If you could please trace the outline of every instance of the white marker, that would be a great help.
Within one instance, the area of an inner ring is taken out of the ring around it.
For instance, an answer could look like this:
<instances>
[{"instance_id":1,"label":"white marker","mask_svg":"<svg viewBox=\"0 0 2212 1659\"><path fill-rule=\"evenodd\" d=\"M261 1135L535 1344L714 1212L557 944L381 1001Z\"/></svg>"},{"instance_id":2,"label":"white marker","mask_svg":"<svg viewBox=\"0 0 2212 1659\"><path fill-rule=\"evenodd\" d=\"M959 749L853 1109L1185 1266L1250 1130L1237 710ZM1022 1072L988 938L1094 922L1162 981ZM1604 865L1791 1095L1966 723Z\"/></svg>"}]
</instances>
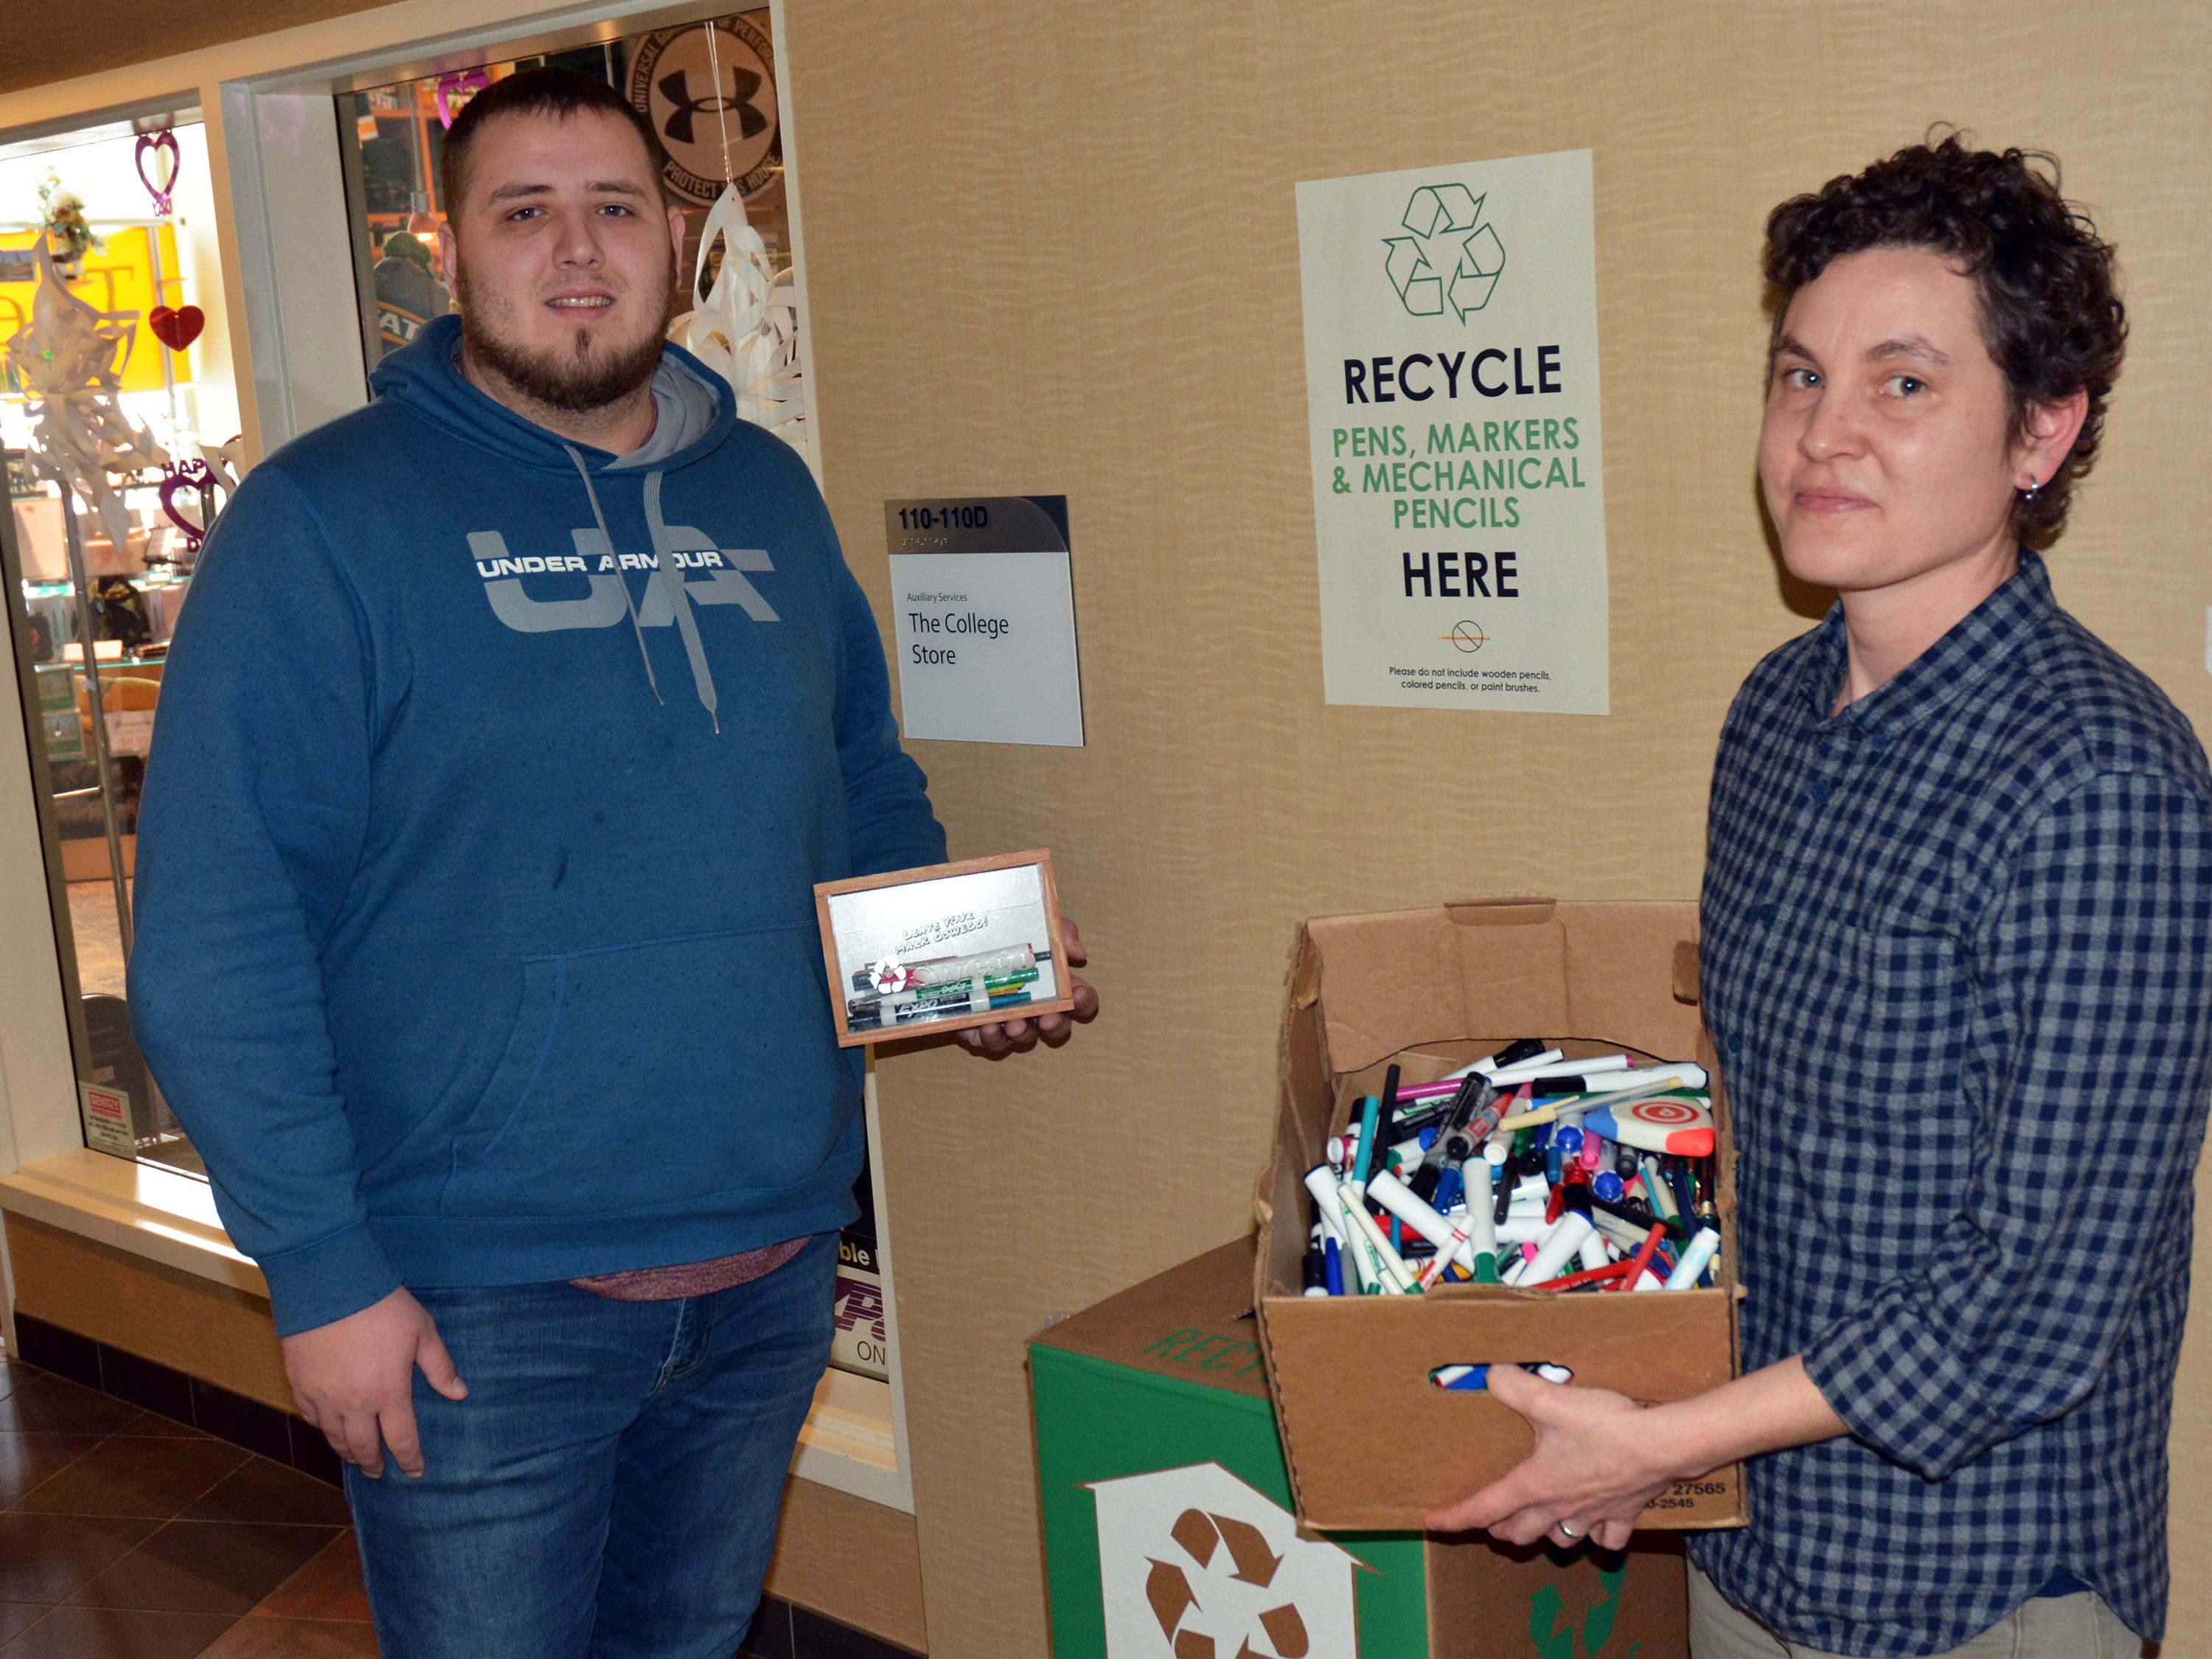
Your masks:
<instances>
[{"instance_id":1,"label":"white marker","mask_svg":"<svg viewBox=\"0 0 2212 1659\"><path fill-rule=\"evenodd\" d=\"M1648 1233L1649 1228L1640 1228L1607 1212L1594 1208L1590 1218L1596 1231L1626 1254L1632 1256L1640 1247Z\"/></svg>"},{"instance_id":2,"label":"white marker","mask_svg":"<svg viewBox=\"0 0 2212 1659\"><path fill-rule=\"evenodd\" d=\"M1503 1155L1494 1162L1488 1157L1489 1148L1486 1147L1483 1158L1467 1159L1461 1166L1466 1199L1471 1260L1477 1261L1484 1255L1491 1255L1494 1267L1498 1247L1495 1231L1494 1176L1496 1168L1504 1162Z\"/></svg>"},{"instance_id":3,"label":"white marker","mask_svg":"<svg viewBox=\"0 0 2212 1659\"><path fill-rule=\"evenodd\" d=\"M1499 1259L1502 1275L1510 1260L1517 1260L1517 1248L1520 1244L1538 1243L1548 1235L1553 1224L1547 1223L1542 1210L1510 1212L1505 1222L1495 1224L1494 1237L1500 1248ZM1511 1282L1508 1276L1504 1282Z\"/></svg>"},{"instance_id":4,"label":"white marker","mask_svg":"<svg viewBox=\"0 0 2212 1659\"><path fill-rule=\"evenodd\" d=\"M1437 1255L1418 1277L1424 1287L1433 1283L1455 1260L1472 1269L1472 1252L1462 1255L1469 1237L1467 1230L1446 1218L1390 1172L1379 1170L1371 1176L1366 1189L1370 1196L1437 1248Z\"/></svg>"},{"instance_id":5,"label":"white marker","mask_svg":"<svg viewBox=\"0 0 2212 1659\"><path fill-rule=\"evenodd\" d=\"M1350 1247L1343 1230L1340 1205L1338 1195L1339 1180L1329 1165L1322 1164L1310 1170L1304 1176L1304 1184L1314 1200L1317 1218L1326 1237L1334 1237L1341 1254L1351 1255Z\"/></svg>"},{"instance_id":6,"label":"white marker","mask_svg":"<svg viewBox=\"0 0 2212 1659\"><path fill-rule=\"evenodd\" d=\"M1655 1085L1692 1090L1705 1090L1710 1080L1704 1067L1686 1061L1585 1076L1584 1093L1601 1093L1649 1087Z\"/></svg>"},{"instance_id":7,"label":"white marker","mask_svg":"<svg viewBox=\"0 0 2212 1659\"><path fill-rule=\"evenodd\" d=\"M1495 1084L1520 1079L1540 1074L1564 1059L1563 1051L1557 1048L1548 1048L1526 1060L1501 1068L1487 1057L1451 1075L1461 1078L1477 1071Z\"/></svg>"},{"instance_id":8,"label":"white marker","mask_svg":"<svg viewBox=\"0 0 2212 1659\"><path fill-rule=\"evenodd\" d=\"M1391 1290L1402 1293L1416 1290L1414 1277L1365 1207L1364 1189L1359 1182L1345 1182L1339 1188L1343 1215L1349 1219L1372 1255L1383 1283Z\"/></svg>"},{"instance_id":9,"label":"white marker","mask_svg":"<svg viewBox=\"0 0 2212 1659\"><path fill-rule=\"evenodd\" d=\"M1694 1288L1706 1267L1713 1260L1720 1248L1721 1237L1717 1231L1709 1226L1700 1229L1684 1249L1674 1270L1666 1279L1665 1289L1671 1291Z\"/></svg>"},{"instance_id":10,"label":"white marker","mask_svg":"<svg viewBox=\"0 0 2212 1659\"><path fill-rule=\"evenodd\" d=\"M1584 1241L1591 1236L1594 1230L1589 1218L1578 1212L1568 1211L1538 1244L1537 1252L1505 1277L1505 1282L1513 1285L1534 1285L1558 1277L1566 1263L1576 1256Z\"/></svg>"},{"instance_id":11,"label":"white marker","mask_svg":"<svg viewBox=\"0 0 2212 1659\"><path fill-rule=\"evenodd\" d=\"M1626 1054L1607 1054L1568 1060L1554 1052L1554 1058L1533 1060L1502 1068L1489 1075L1495 1087L1505 1088L1546 1075L1589 1077L1593 1075L1621 1073L1629 1070L1634 1063Z\"/></svg>"}]
</instances>

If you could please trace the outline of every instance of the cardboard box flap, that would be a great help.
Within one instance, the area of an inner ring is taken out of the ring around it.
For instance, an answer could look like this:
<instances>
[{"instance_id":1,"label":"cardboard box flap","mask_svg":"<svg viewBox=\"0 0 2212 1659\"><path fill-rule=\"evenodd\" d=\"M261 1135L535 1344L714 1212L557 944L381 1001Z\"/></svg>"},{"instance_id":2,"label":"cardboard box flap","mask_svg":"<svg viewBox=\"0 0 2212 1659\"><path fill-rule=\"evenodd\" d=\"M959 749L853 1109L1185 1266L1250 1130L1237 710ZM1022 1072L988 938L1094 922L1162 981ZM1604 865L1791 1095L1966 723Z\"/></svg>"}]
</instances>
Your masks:
<instances>
[{"instance_id":1,"label":"cardboard box flap","mask_svg":"<svg viewBox=\"0 0 2212 1659\"><path fill-rule=\"evenodd\" d=\"M1257 1235L1249 1235L1195 1257L1045 1328L1030 1339L1030 1346L1081 1354L1122 1366L1263 1399L1268 1397L1251 1291Z\"/></svg>"},{"instance_id":2,"label":"cardboard box flap","mask_svg":"<svg viewBox=\"0 0 2212 1659\"><path fill-rule=\"evenodd\" d=\"M1565 959L1567 1007L1565 1033L1632 1046L1659 1056L1688 1059L1695 1054L1703 1031L1698 1007L1679 998L1678 951L1696 939L1697 907L1692 903L1626 902L1577 904L1566 917Z\"/></svg>"},{"instance_id":3,"label":"cardboard box flap","mask_svg":"<svg viewBox=\"0 0 2212 1659\"><path fill-rule=\"evenodd\" d=\"M1310 923L1309 934L1317 955L1328 1065L1337 1073L1362 1069L1379 1058L1425 1042L1462 1036L1472 1029L1539 1032L1564 1027L1566 1010L1563 999L1565 931L1547 902L1517 901L1498 906L1462 905L1458 913L1483 921L1458 921L1442 908L1382 916L1328 918Z\"/></svg>"},{"instance_id":4,"label":"cardboard box flap","mask_svg":"<svg viewBox=\"0 0 2212 1659\"><path fill-rule=\"evenodd\" d=\"M1293 969L1291 1010L1310 1006L1316 989L1323 1007L1327 1066L1334 1073L1357 1071L1404 1048L1477 1030L1537 1036L1570 1033L1629 1044L1651 1053L1687 1054L1698 1037L1694 953L1697 907L1687 902L1557 904L1546 898L1468 900L1431 909L1316 920L1307 930L1315 960Z\"/></svg>"}]
</instances>

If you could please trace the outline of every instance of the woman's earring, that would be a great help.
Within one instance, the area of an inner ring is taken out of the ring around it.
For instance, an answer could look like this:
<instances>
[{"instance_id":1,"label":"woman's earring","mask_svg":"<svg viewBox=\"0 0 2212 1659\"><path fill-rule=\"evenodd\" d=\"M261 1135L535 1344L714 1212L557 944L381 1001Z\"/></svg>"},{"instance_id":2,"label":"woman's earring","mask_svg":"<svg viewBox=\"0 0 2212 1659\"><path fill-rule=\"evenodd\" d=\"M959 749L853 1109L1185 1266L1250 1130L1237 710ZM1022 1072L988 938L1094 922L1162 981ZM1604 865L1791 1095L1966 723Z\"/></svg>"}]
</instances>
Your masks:
<instances>
[{"instance_id":1,"label":"woman's earring","mask_svg":"<svg viewBox=\"0 0 2212 1659\"><path fill-rule=\"evenodd\" d=\"M2032 474L2029 483L2023 494L2023 501L2032 503L2039 499L2040 483Z\"/></svg>"}]
</instances>

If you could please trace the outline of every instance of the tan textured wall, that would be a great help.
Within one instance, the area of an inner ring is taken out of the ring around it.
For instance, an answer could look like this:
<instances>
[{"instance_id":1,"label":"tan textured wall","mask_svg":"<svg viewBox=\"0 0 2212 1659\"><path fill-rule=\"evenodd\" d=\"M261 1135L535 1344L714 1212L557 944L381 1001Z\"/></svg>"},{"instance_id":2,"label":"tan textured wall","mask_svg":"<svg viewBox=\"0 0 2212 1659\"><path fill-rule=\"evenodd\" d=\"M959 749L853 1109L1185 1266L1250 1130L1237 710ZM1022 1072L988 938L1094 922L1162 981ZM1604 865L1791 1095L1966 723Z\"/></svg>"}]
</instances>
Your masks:
<instances>
[{"instance_id":1,"label":"tan textured wall","mask_svg":"<svg viewBox=\"0 0 2212 1659\"><path fill-rule=\"evenodd\" d=\"M1065 1052L993 1066L945 1050L890 1060L880 1074L930 1636L936 1659L1042 1653L1044 1626L1022 1344L1036 1326L1243 1230L1268 1113L1279 987L1297 918L1512 889L1583 898L1688 898L1697 892L1710 752L1729 693L1761 653L1807 625L1784 602L1756 514L1753 471L1763 335L1754 258L1769 206L1951 118L1990 141L2049 146L2125 255L2136 336L2102 465L2055 564L2062 598L2212 729L2203 634L2211 498L2197 410L2212 254L2212 9L2183 0L2095 9L1990 3L1503 4L1492 0L1108 6L1004 0L941 9L870 0L791 0L788 25L828 486L853 559L887 619L881 501L914 493L1064 491L1070 496L1091 745L1079 752L918 743L959 854L1048 844L1097 961L1108 1012ZM1293 190L1297 179L1586 146L1595 149L1615 713L1604 720L1324 708L1321 696ZM2172 1659L2212 1653L2212 1316L2202 1316L2183 1380L2174 1451L2179 1552ZM1412 827L1389 809L1416 798L1435 808Z\"/></svg>"}]
</instances>

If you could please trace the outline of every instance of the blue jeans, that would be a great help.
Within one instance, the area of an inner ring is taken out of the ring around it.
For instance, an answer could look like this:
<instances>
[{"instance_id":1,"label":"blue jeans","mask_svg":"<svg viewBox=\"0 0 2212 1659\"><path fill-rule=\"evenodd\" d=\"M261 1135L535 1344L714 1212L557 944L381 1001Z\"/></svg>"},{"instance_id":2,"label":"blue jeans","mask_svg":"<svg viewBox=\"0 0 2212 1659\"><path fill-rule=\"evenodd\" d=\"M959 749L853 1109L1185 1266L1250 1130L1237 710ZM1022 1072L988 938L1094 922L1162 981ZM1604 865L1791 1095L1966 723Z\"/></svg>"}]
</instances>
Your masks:
<instances>
[{"instance_id":1,"label":"blue jeans","mask_svg":"<svg viewBox=\"0 0 2212 1659\"><path fill-rule=\"evenodd\" d=\"M471 1393L449 1402L416 1374L414 1396L426 1473L411 1481L389 1462L377 1480L349 1465L343 1472L384 1659L729 1659L752 1618L774 1544L787 1466L830 1349L835 1236L823 1235L767 1278L706 1297L647 1303L617 1302L559 1283L480 1289L417 1289Z\"/></svg>"}]
</instances>

